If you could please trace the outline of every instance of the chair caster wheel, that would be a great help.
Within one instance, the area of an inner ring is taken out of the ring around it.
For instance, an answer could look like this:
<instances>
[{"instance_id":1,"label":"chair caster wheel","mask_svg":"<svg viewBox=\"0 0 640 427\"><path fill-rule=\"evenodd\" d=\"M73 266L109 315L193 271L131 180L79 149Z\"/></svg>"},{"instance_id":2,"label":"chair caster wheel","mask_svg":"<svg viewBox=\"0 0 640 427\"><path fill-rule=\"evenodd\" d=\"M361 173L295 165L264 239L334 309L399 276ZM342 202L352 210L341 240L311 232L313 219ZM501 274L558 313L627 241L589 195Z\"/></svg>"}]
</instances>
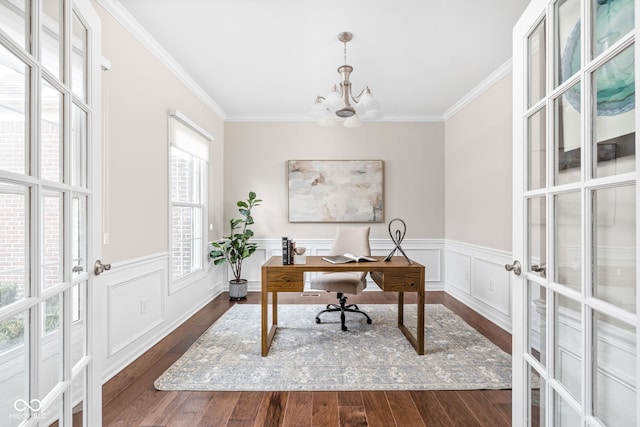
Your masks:
<instances>
[{"instance_id":1,"label":"chair caster wheel","mask_svg":"<svg viewBox=\"0 0 640 427\"><path fill-rule=\"evenodd\" d=\"M367 319L367 324L372 324L372 320L371 319Z\"/></svg>"},{"instance_id":2,"label":"chair caster wheel","mask_svg":"<svg viewBox=\"0 0 640 427\"><path fill-rule=\"evenodd\" d=\"M319 317L315 317L317 318L315 319L317 324L320 324L321 322L320 318Z\"/></svg>"},{"instance_id":3,"label":"chair caster wheel","mask_svg":"<svg viewBox=\"0 0 640 427\"><path fill-rule=\"evenodd\" d=\"M345 326L342 326L342 331L346 331L349 329Z\"/></svg>"}]
</instances>

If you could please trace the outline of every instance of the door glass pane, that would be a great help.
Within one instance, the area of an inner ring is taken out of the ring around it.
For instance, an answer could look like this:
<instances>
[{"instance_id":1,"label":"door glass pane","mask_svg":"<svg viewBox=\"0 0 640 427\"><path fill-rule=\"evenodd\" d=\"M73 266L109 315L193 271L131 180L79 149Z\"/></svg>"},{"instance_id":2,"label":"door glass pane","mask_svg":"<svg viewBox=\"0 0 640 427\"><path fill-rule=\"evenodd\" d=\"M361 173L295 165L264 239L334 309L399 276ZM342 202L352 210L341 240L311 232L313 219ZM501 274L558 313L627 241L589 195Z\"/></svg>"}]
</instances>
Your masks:
<instances>
[{"instance_id":1,"label":"door glass pane","mask_svg":"<svg viewBox=\"0 0 640 427\"><path fill-rule=\"evenodd\" d=\"M592 291L594 296L631 312L636 313L636 251L635 240L636 226L635 222L636 210L635 186L622 186L622 187L598 189L592 192L593 233L594 237L592 261L593 280Z\"/></svg>"},{"instance_id":2,"label":"door glass pane","mask_svg":"<svg viewBox=\"0 0 640 427\"><path fill-rule=\"evenodd\" d=\"M542 188L546 186L546 109L543 108L527 119L528 137L528 189L531 190Z\"/></svg>"},{"instance_id":3,"label":"door glass pane","mask_svg":"<svg viewBox=\"0 0 640 427\"><path fill-rule=\"evenodd\" d=\"M63 282L63 196L59 193L48 193L42 197L42 231L43 235L42 242L42 269L41 273L42 289L45 290L53 286Z\"/></svg>"},{"instance_id":4,"label":"door glass pane","mask_svg":"<svg viewBox=\"0 0 640 427\"><path fill-rule=\"evenodd\" d=\"M580 303L562 295L556 293L555 298L554 325L555 324L554 344L555 360L555 377L569 392L577 401L581 401L582 355L582 322L581 307Z\"/></svg>"},{"instance_id":5,"label":"door glass pane","mask_svg":"<svg viewBox=\"0 0 640 427\"><path fill-rule=\"evenodd\" d=\"M529 245L528 250L529 255L528 266L529 270L534 272L544 277L546 265L546 199L542 196L528 199L528 241Z\"/></svg>"},{"instance_id":6,"label":"door glass pane","mask_svg":"<svg viewBox=\"0 0 640 427\"><path fill-rule=\"evenodd\" d=\"M62 94L42 79L41 94L41 119L40 132L41 136L40 159L40 171L42 179L53 181L60 182L62 177L62 158L63 154L62 131L62 119L63 101Z\"/></svg>"},{"instance_id":7,"label":"door glass pane","mask_svg":"<svg viewBox=\"0 0 640 427\"><path fill-rule=\"evenodd\" d=\"M42 63L44 67L59 79L62 74L62 34L64 34L63 27L63 12L61 0L48 0L41 3L42 12L41 25Z\"/></svg>"},{"instance_id":8,"label":"door glass pane","mask_svg":"<svg viewBox=\"0 0 640 427\"><path fill-rule=\"evenodd\" d=\"M602 53L630 31L634 28L634 0L612 0L608 1L598 0L591 0L593 21L593 58Z\"/></svg>"},{"instance_id":9,"label":"door glass pane","mask_svg":"<svg viewBox=\"0 0 640 427\"><path fill-rule=\"evenodd\" d=\"M40 370L38 378L39 380L39 399L43 399L62 379L62 347L63 343L62 330L62 294L57 294L40 304L42 312L42 332L40 340Z\"/></svg>"},{"instance_id":10,"label":"door glass pane","mask_svg":"<svg viewBox=\"0 0 640 427\"><path fill-rule=\"evenodd\" d=\"M528 345L529 353L545 367L547 360L546 339L546 312L547 308L546 299L546 288L532 281L527 281L528 293L527 291L529 317L528 322Z\"/></svg>"},{"instance_id":11,"label":"door glass pane","mask_svg":"<svg viewBox=\"0 0 640 427\"><path fill-rule=\"evenodd\" d=\"M75 196L72 198L71 227L71 239L72 275L72 279L84 274L88 271L87 252L87 220L86 216L87 208L87 198L84 196Z\"/></svg>"},{"instance_id":12,"label":"door glass pane","mask_svg":"<svg viewBox=\"0 0 640 427\"><path fill-rule=\"evenodd\" d=\"M570 88L554 101L555 125L555 150L556 155L555 162L555 184L558 185L576 182L581 179L581 116L580 112L581 92L581 84L579 83Z\"/></svg>"},{"instance_id":13,"label":"door glass pane","mask_svg":"<svg viewBox=\"0 0 640 427\"><path fill-rule=\"evenodd\" d=\"M0 322L0 372L3 372L0 376L0 415L0 424L10 426L16 426L29 416L29 409L22 404L29 401L28 389L29 371L29 357L28 324L28 310Z\"/></svg>"},{"instance_id":14,"label":"door glass pane","mask_svg":"<svg viewBox=\"0 0 640 427\"><path fill-rule=\"evenodd\" d=\"M528 71L528 101L527 106L531 107L543 98L546 93L546 43L545 39L546 25L546 21L542 20L527 39L528 59L529 68Z\"/></svg>"},{"instance_id":15,"label":"door glass pane","mask_svg":"<svg viewBox=\"0 0 640 427\"><path fill-rule=\"evenodd\" d=\"M87 282L74 286L71 290L71 318L72 322L71 327L71 367L75 366L86 354L86 319L84 315L86 304L86 294L84 290Z\"/></svg>"},{"instance_id":16,"label":"door glass pane","mask_svg":"<svg viewBox=\"0 0 640 427\"><path fill-rule=\"evenodd\" d=\"M71 151L71 163L70 167L71 181L71 185L82 187L87 187L87 113L80 108L74 103L72 108Z\"/></svg>"},{"instance_id":17,"label":"door glass pane","mask_svg":"<svg viewBox=\"0 0 640 427\"><path fill-rule=\"evenodd\" d=\"M556 269L554 281L567 286L579 292L581 291L581 256L582 252L581 239L582 232L581 213L581 198L579 192L574 192L554 195L555 227L554 237L555 239L555 265Z\"/></svg>"},{"instance_id":18,"label":"door glass pane","mask_svg":"<svg viewBox=\"0 0 640 427\"><path fill-rule=\"evenodd\" d=\"M581 44L580 31L581 25L580 18L581 12L579 0L560 0L555 4L557 24L556 41L555 45L556 49L555 59L557 64L556 69L556 86L561 84L578 71L581 69Z\"/></svg>"},{"instance_id":19,"label":"door glass pane","mask_svg":"<svg viewBox=\"0 0 640 427\"><path fill-rule=\"evenodd\" d=\"M73 14L72 31L71 77L71 83L72 91L79 97L84 100L86 100L86 67L87 63L86 58L87 30L79 19L75 13Z\"/></svg>"},{"instance_id":20,"label":"door glass pane","mask_svg":"<svg viewBox=\"0 0 640 427\"><path fill-rule=\"evenodd\" d=\"M528 413L528 421L527 426L534 427L544 426L546 417L545 400L546 400L545 393L546 383L542 377L535 371L535 369L529 366L527 378L529 410Z\"/></svg>"},{"instance_id":21,"label":"door glass pane","mask_svg":"<svg viewBox=\"0 0 640 427\"><path fill-rule=\"evenodd\" d=\"M74 427L79 427L85 425L84 416L86 412L85 404L86 400L86 369L82 369L80 373L74 378L71 387L72 415L72 421L71 425Z\"/></svg>"},{"instance_id":22,"label":"door glass pane","mask_svg":"<svg viewBox=\"0 0 640 427\"><path fill-rule=\"evenodd\" d=\"M634 44L608 61L595 71L592 78L594 93L593 97L596 105L593 122L593 152L594 164L593 169L594 177L602 177L635 171L635 79Z\"/></svg>"},{"instance_id":23,"label":"door glass pane","mask_svg":"<svg viewBox=\"0 0 640 427\"><path fill-rule=\"evenodd\" d=\"M593 414L607 426L618 426L623 427L637 425L636 413L635 409L637 404L636 383L636 332L635 328L612 317L599 312L594 312L593 317L593 386Z\"/></svg>"},{"instance_id":24,"label":"door glass pane","mask_svg":"<svg viewBox=\"0 0 640 427\"><path fill-rule=\"evenodd\" d=\"M51 427L58 427L68 425L63 422L63 399L61 395L55 399L48 407L40 410L33 416L40 420L44 420L39 425Z\"/></svg>"},{"instance_id":25,"label":"door glass pane","mask_svg":"<svg viewBox=\"0 0 640 427\"><path fill-rule=\"evenodd\" d=\"M28 146L27 139L27 133L28 123L26 117L28 93L27 84L29 73L28 67L2 46L0 46L0 88L0 130L0 169L11 172L23 174L27 173Z\"/></svg>"},{"instance_id":26,"label":"door glass pane","mask_svg":"<svg viewBox=\"0 0 640 427\"><path fill-rule=\"evenodd\" d=\"M0 28L17 44L25 50L29 39L28 34L29 25L28 22L28 6L29 2L26 0L10 0L6 1L0 1Z\"/></svg>"},{"instance_id":27,"label":"door glass pane","mask_svg":"<svg viewBox=\"0 0 640 427\"><path fill-rule=\"evenodd\" d=\"M27 187L7 184L0 184L0 241L4 242L0 246L0 308L25 298L29 296L28 282L29 252L29 191Z\"/></svg>"},{"instance_id":28,"label":"door glass pane","mask_svg":"<svg viewBox=\"0 0 640 427\"><path fill-rule=\"evenodd\" d=\"M578 427L582 426L581 419L580 415L556 392L554 392L554 404L555 408L554 413L554 421L553 426L560 427Z\"/></svg>"}]
</instances>

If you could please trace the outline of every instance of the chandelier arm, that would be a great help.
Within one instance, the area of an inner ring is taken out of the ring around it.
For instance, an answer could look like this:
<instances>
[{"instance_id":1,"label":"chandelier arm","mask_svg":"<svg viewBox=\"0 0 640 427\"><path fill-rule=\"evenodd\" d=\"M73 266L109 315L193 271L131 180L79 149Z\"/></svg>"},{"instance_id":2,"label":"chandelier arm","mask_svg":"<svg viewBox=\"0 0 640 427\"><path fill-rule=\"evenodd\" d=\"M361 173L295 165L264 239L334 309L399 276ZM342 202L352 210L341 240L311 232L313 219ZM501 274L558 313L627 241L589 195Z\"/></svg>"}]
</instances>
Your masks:
<instances>
[{"instance_id":1,"label":"chandelier arm","mask_svg":"<svg viewBox=\"0 0 640 427\"><path fill-rule=\"evenodd\" d=\"M363 88L361 91L358 95L354 96L351 92L351 98L352 98L354 102L358 103L363 94L367 91L368 87Z\"/></svg>"}]
</instances>

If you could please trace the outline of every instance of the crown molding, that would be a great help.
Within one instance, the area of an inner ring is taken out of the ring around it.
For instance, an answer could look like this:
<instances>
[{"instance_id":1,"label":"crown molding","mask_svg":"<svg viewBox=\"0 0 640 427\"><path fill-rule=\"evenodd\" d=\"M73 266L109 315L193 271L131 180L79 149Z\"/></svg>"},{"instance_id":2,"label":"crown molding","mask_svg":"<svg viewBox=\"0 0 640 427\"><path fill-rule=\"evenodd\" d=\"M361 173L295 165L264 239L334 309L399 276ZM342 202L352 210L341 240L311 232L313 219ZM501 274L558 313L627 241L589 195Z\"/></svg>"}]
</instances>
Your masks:
<instances>
[{"instance_id":1,"label":"crown molding","mask_svg":"<svg viewBox=\"0 0 640 427\"><path fill-rule=\"evenodd\" d=\"M110 14L165 66L184 84L218 117L222 120L226 120L226 114L208 95L195 81L174 59L117 0L95 0Z\"/></svg>"},{"instance_id":2,"label":"crown molding","mask_svg":"<svg viewBox=\"0 0 640 427\"><path fill-rule=\"evenodd\" d=\"M306 114L228 114L225 121L232 122L315 122L315 120ZM388 114L378 120L372 121L364 121L364 123L383 122L440 122L445 120L442 115L400 114Z\"/></svg>"},{"instance_id":3,"label":"crown molding","mask_svg":"<svg viewBox=\"0 0 640 427\"><path fill-rule=\"evenodd\" d=\"M443 115L444 120L446 121L482 94L500 80L512 71L512 59L510 59L492 73L484 80L469 92L455 104L446 111Z\"/></svg>"}]
</instances>

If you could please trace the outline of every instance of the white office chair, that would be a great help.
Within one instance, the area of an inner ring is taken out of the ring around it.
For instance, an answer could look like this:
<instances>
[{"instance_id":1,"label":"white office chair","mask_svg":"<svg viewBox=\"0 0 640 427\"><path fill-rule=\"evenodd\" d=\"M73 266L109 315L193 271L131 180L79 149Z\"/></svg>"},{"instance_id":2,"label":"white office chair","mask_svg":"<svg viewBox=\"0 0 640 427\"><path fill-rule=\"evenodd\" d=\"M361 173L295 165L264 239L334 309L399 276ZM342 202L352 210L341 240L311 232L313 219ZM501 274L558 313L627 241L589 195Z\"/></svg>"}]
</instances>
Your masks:
<instances>
[{"instance_id":1,"label":"white office chair","mask_svg":"<svg viewBox=\"0 0 640 427\"><path fill-rule=\"evenodd\" d=\"M356 304L346 304L347 299L344 295L345 293L354 295L359 293L366 288L366 278L367 272L334 272L321 274L312 279L310 287L314 289L324 290L328 292L337 292L337 297L340 304L328 304L325 310L320 311L316 317L316 323L321 323L320 315L326 312L341 312L341 326L343 331L348 331L345 322L345 312L359 313L366 316L368 325L372 323L371 318L365 313L359 310ZM369 237L370 227L347 227L339 226L334 240L332 246L330 255L342 255L346 253L351 253L358 256L363 255L370 256L370 250Z\"/></svg>"}]
</instances>

